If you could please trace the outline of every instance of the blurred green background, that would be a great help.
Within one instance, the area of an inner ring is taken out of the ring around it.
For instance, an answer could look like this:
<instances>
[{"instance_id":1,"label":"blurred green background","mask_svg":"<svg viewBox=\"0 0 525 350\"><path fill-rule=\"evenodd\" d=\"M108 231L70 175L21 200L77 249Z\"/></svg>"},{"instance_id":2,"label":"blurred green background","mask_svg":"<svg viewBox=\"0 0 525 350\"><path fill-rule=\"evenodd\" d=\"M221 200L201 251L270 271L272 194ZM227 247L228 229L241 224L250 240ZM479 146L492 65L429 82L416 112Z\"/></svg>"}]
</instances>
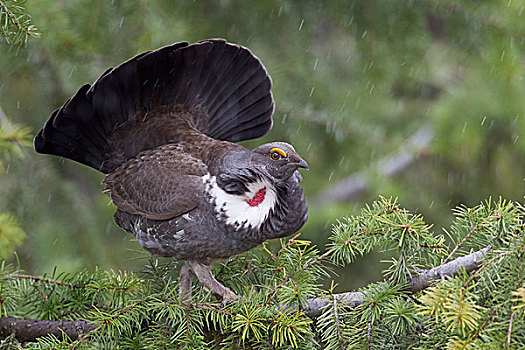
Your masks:
<instances>
[{"instance_id":1,"label":"blurred green background","mask_svg":"<svg viewBox=\"0 0 525 350\"><path fill-rule=\"evenodd\" d=\"M82 84L91 83L107 69L140 52L179 41L193 42L217 36L248 47L260 58L271 75L276 106L273 128L265 138L244 143L249 148L273 139L290 142L309 163L311 171L303 173L310 218L301 236L323 247L337 218L353 214L379 195L398 197L404 207L420 213L440 232L453 220L450 209L460 204L473 205L492 195L521 201L524 193L525 155L525 85L524 78L525 50L525 1L416 1L360 0L306 1L248 0L194 1L42 0L25 3L43 37L29 41L28 47L16 49L0 41L0 107L11 122L31 127L35 135L53 111L64 103ZM26 146L23 158L5 162L6 172L0 176L0 212L9 212L18 220L28 236L10 257L28 272L40 274L51 272L57 266L60 271L74 271L86 267L138 269L144 262L137 242L113 223L114 207L100 189L103 175L87 167L55 157L39 155ZM372 255L352 268L338 272L339 289L355 288L380 277L379 257Z\"/></svg>"}]
</instances>

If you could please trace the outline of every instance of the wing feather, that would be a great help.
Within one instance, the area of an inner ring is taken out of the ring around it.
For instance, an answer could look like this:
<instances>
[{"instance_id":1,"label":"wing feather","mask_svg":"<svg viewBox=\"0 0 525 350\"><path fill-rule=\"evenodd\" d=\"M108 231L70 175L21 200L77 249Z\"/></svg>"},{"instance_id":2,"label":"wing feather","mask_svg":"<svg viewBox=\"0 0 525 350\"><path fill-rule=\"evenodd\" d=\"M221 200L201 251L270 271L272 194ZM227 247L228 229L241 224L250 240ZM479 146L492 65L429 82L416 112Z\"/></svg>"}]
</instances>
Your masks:
<instances>
[{"instance_id":1,"label":"wing feather","mask_svg":"<svg viewBox=\"0 0 525 350\"><path fill-rule=\"evenodd\" d=\"M121 210L133 214L137 214L154 220L167 220L188 212L198 206L204 197L204 186L201 178L208 172L207 166L200 160L184 152L178 145L165 145L154 150L143 152L116 169L103 180L104 190L111 198L114 204Z\"/></svg>"}]
</instances>

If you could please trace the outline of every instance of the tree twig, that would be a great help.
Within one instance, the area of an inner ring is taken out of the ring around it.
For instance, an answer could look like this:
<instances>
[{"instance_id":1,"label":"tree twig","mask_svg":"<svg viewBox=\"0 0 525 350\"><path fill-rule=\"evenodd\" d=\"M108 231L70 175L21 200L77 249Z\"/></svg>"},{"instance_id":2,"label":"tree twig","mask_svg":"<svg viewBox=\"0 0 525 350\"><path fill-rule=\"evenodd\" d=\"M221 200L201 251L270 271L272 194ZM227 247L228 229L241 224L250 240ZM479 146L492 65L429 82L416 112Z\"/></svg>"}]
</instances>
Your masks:
<instances>
[{"instance_id":1,"label":"tree twig","mask_svg":"<svg viewBox=\"0 0 525 350\"><path fill-rule=\"evenodd\" d=\"M506 251L504 252L499 254L493 257L478 269L472 274L468 280L464 283L463 287L466 288L474 278L480 274L484 269L495 261L505 256L510 255L516 253L513 251Z\"/></svg>"},{"instance_id":2,"label":"tree twig","mask_svg":"<svg viewBox=\"0 0 525 350\"><path fill-rule=\"evenodd\" d=\"M447 263L454 255L464 244L470 237L473 233L480 230L482 226L479 226L473 227L472 222L470 219L470 211L469 213L469 220L471 227L469 231L465 236L454 248L443 262L443 263Z\"/></svg>"},{"instance_id":3,"label":"tree twig","mask_svg":"<svg viewBox=\"0 0 525 350\"><path fill-rule=\"evenodd\" d=\"M129 291L131 288L123 287L119 287L109 286L105 287L85 286L77 285L57 280L50 279L44 278L38 276L21 274L10 274L5 277L20 279L27 279L32 280L38 283L39 282L49 284L56 284L62 286L69 287L75 289L86 289L109 290L122 290Z\"/></svg>"},{"instance_id":4,"label":"tree twig","mask_svg":"<svg viewBox=\"0 0 525 350\"><path fill-rule=\"evenodd\" d=\"M282 248L271 257L272 260L274 260L283 252L291 246L297 242L295 241L301 234L301 232L298 232L295 236L290 239Z\"/></svg>"},{"instance_id":5,"label":"tree twig","mask_svg":"<svg viewBox=\"0 0 525 350\"><path fill-rule=\"evenodd\" d=\"M329 250L303 266L289 275L286 275L282 282L269 293L269 297L273 296L276 292L279 289L284 286L284 284L294 277L296 274L309 268L323 259L330 255L334 252L334 249L329 249Z\"/></svg>"},{"instance_id":6,"label":"tree twig","mask_svg":"<svg viewBox=\"0 0 525 350\"><path fill-rule=\"evenodd\" d=\"M339 317L338 312L338 306L337 301L334 297L332 293L331 295L333 304L333 310L337 332L340 349L344 349L343 343L344 344L341 330Z\"/></svg>"},{"instance_id":7,"label":"tree twig","mask_svg":"<svg viewBox=\"0 0 525 350\"><path fill-rule=\"evenodd\" d=\"M0 3L0 7L1 11L5 13L8 20L12 23L20 30L25 34L28 36L32 36L32 34L20 24L15 15L9 11L9 10L1 1Z\"/></svg>"}]
</instances>

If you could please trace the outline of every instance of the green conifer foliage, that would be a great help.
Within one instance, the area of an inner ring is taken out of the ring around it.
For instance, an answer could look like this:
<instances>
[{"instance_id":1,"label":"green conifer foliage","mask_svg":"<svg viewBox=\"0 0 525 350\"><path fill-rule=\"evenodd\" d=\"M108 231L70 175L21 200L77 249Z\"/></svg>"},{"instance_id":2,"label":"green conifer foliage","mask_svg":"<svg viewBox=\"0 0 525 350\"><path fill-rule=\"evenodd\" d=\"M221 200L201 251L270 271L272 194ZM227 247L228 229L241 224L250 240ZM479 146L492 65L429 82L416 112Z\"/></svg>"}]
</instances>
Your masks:
<instances>
[{"instance_id":1,"label":"green conifer foliage","mask_svg":"<svg viewBox=\"0 0 525 350\"><path fill-rule=\"evenodd\" d=\"M37 27L32 22L31 16L26 11L23 5L25 1L19 0L0 0L0 44L3 39L9 44L16 46L26 45L29 37L39 37L40 35Z\"/></svg>"},{"instance_id":2,"label":"green conifer foliage","mask_svg":"<svg viewBox=\"0 0 525 350\"><path fill-rule=\"evenodd\" d=\"M234 348L261 349L493 349L521 348L525 345L525 270L524 207L519 203L490 199L473 208L459 207L454 211L456 220L448 231L451 244L440 234L435 234L422 218L402 208L397 200L381 198L362 210L361 214L348 217L333 227L330 246L323 254L298 235L281 243L276 249L264 245L216 266L215 275L241 298L224 306L202 288L196 286L191 300L181 300L178 295L177 273L181 263L168 259L158 260L145 258L146 268L138 273L95 270L75 274L59 273L41 277L24 274L5 263L0 272L0 297L3 315L57 321L84 320L89 326L85 333L74 339L64 336L49 335L24 344L25 348L51 348L55 347L141 349L211 349ZM375 248L385 257L384 279L362 288L350 299L334 292L335 284L325 290L319 285L334 265L350 264ZM433 274L422 287L418 283L425 273ZM2 344L22 347L16 341L8 337Z\"/></svg>"}]
</instances>

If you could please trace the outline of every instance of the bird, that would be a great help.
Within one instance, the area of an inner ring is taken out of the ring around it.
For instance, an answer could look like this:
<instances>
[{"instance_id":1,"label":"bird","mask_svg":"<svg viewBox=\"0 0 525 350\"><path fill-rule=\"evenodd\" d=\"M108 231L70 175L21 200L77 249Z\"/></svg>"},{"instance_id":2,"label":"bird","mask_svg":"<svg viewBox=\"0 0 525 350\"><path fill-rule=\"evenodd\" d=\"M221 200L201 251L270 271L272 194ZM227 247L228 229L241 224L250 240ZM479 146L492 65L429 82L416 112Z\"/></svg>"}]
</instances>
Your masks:
<instances>
[{"instance_id":1,"label":"bird","mask_svg":"<svg viewBox=\"0 0 525 350\"><path fill-rule=\"evenodd\" d=\"M59 108L55 110L34 139L35 152L63 157L91 167L104 174L103 189L117 208L114 217L116 224L136 237L139 244L153 256L171 257L184 262L180 270L180 298L191 298L192 281L196 276L202 287L226 303L239 297L214 277L211 270L213 263L247 251L270 239L286 237L298 231L307 221L307 206L301 185L300 168L309 169L308 165L290 144L283 142L270 142L249 150L236 142L262 137L271 129L274 110L271 79L262 63L248 48L219 39L208 39L191 44L179 42L151 51L141 53L102 74L92 85L85 84Z\"/></svg>"}]
</instances>

